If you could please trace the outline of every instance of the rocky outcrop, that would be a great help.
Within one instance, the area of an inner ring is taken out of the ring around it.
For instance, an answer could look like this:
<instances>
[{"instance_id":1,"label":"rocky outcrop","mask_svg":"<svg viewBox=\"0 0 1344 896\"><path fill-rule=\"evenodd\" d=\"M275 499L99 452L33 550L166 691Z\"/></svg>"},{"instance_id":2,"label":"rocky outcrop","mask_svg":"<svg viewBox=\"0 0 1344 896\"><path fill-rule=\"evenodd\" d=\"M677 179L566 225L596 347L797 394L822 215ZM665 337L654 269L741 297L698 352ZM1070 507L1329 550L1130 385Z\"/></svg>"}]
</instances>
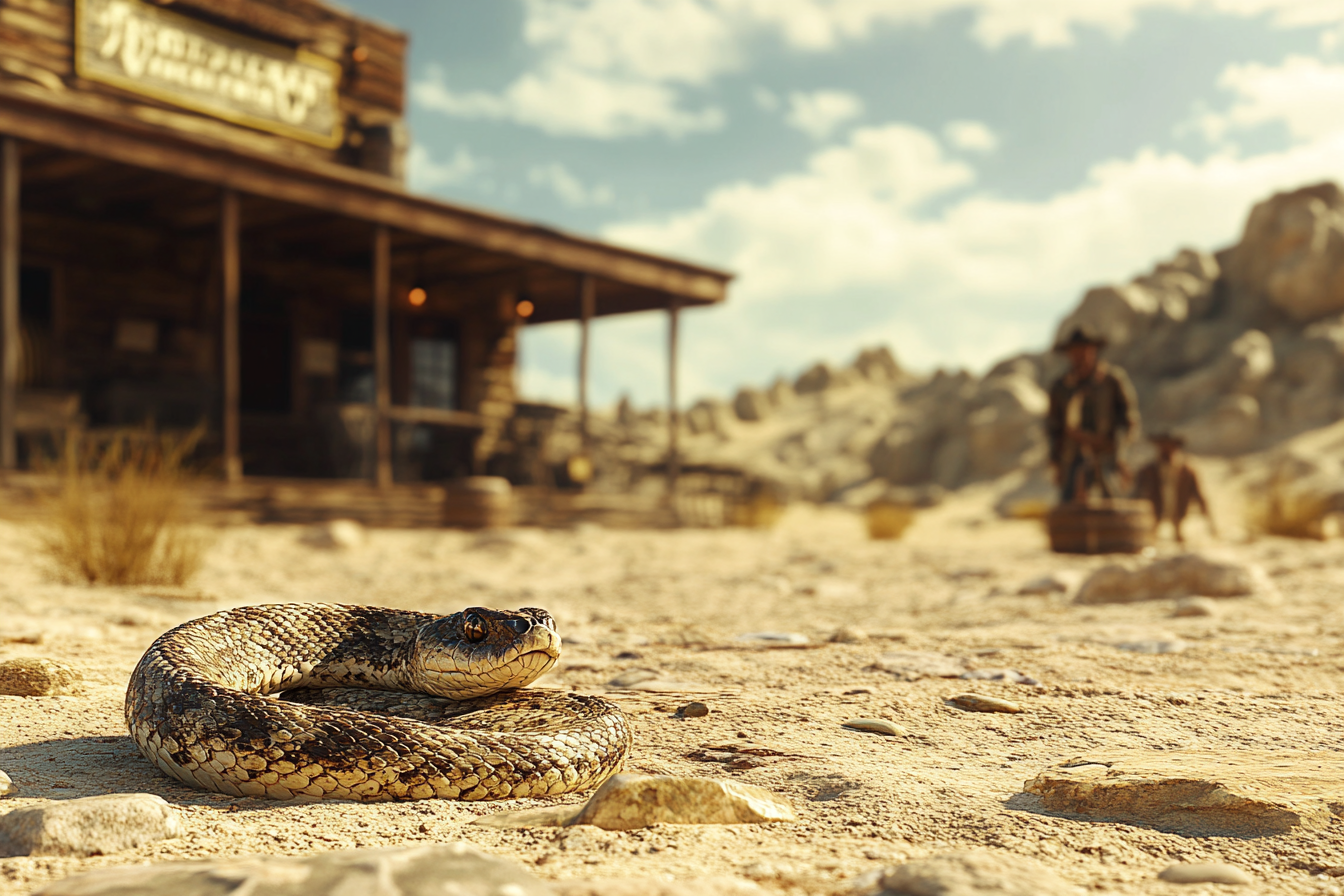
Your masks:
<instances>
[{"instance_id":1,"label":"rocky outcrop","mask_svg":"<svg viewBox=\"0 0 1344 896\"><path fill-rule=\"evenodd\" d=\"M1335 183L1323 183L1276 195L1254 206L1228 272L1234 281L1262 295L1296 321L1309 321L1344 310L1344 193Z\"/></svg>"}]
</instances>

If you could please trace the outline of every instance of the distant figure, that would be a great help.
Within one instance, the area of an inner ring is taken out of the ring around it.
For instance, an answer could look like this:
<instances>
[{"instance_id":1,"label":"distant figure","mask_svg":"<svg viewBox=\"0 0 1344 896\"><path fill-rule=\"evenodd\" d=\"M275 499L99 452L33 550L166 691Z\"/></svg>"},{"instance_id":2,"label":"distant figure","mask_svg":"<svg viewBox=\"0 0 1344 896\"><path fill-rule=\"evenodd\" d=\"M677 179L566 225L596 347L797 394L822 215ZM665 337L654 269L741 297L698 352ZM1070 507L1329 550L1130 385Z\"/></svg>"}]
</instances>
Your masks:
<instances>
[{"instance_id":1,"label":"distant figure","mask_svg":"<svg viewBox=\"0 0 1344 896\"><path fill-rule=\"evenodd\" d=\"M1141 469L1136 478L1134 497L1149 501L1153 506L1157 527L1164 520L1171 520L1175 539L1179 543L1184 543L1181 525L1192 503L1197 505L1207 521L1210 533L1216 536L1216 529L1195 472L1186 462L1183 450L1185 442L1182 437L1172 434L1156 434L1149 438L1159 450L1159 457Z\"/></svg>"},{"instance_id":2,"label":"distant figure","mask_svg":"<svg viewBox=\"0 0 1344 896\"><path fill-rule=\"evenodd\" d=\"M1127 436L1139 428L1137 403L1131 383L1123 370L1099 360L1099 352L1106 340L1080 325L1055 347L1055 351L1067 354L1071 367L1050 389L1046 426L1049 440L1050 459L1060 491L1060 503L1085 502L1094 487L1106 498L1119 498L1125 494L1128 472L1119 458L1119 450Z\"/></svg>"}]
</instances>

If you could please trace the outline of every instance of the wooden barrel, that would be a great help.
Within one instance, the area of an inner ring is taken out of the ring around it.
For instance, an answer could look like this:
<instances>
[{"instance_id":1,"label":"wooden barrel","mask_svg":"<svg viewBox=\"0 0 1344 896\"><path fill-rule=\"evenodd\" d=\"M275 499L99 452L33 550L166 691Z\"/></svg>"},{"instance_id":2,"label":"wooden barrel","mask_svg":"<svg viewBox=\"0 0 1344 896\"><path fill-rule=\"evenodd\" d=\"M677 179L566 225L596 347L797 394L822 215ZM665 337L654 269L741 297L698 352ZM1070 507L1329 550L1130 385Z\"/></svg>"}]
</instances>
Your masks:
<instances>
[{"instance_id":1,"label":"wooden barrel","mask_svg":"<svg viewBox=\"0 0 1344 896\"><path fill-rule=\"evenodd\" d=\"M1155 521L1151 505L1148 501L1128 499L1104 499L1078 503L1062 504L1051 510L1047 518L1047 527L1052 551L1063 553L1094 554L1115 553L1137 553L1153 544Z\"/></svg>"}]
</instances>

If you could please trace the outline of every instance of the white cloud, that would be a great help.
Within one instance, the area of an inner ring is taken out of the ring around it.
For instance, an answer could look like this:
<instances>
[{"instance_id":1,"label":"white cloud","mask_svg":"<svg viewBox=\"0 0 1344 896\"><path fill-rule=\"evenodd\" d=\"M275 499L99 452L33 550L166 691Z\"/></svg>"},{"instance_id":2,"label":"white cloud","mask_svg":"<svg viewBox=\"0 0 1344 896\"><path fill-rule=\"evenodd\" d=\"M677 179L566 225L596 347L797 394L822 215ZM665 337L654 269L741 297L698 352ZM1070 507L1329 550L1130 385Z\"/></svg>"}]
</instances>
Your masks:
<instances>
[{"instance_id":1,"label":"white cloud","mask_svg":"<svg viewBox=\"0 0 1344 896\"><path fill-rule=\"evenodd\" d=\"M999 141L998 137L988 126L981 122L968 120L956 120L948 123L944 128L944 134L949 144L958 149L975 152L992 152L998 147Z\"/></svg>"},{"instance_id":2,"label":"white cloud","mask_svg":"<svg viewBox=\"0 0 1344 896\"><path fill-rule=\"evenodd\" d=\"M536 165L529 170L528 181L535 186L549 190L568 206L577 208L610 205L614 199L614 194L609 185L587 186L561 163L555 162L544 165Z\"/></svg>"},{"instance_id":3,"label":"white cloud","mask_svg":"<svg viewBox=\"0 0 1344 896\"><path fill-rule=\"evenodd\" d=\"M871 341L889 340L903 358L916 364L949 359L980 367L1007 351L1043 343L1054 322L1088 285L1131 277L1185 244L1214 249L1235 241L1251 204L1278 190L1339 175L1344 152L1344 129L1286 150L1246 157L1228 151L1201 161L1148 149L1094 166L1081 184L1040 201L1014 200L977 192L958 199L951 191L973 181L972 169L947 156L934 136L906 124L856 130L847 143L816 152L803 170L762 183L731 183L712 190L698 207L659 219L630 221L607 228L604 235L619 242L719 265L738 273L729 305L716 314L714 345L752 344L751 368L767 371L779 363L794 371L824 350L835 358ZM742 369L743 352L713 354L707 347L692 365L698 376L730 382L759 377ZM932 198L944 199L935 214L924 210Z\"/></svg>"},{"instance_id":4,"label":"white cloud","mask_svg":"<svg viewBox=\"0 0 1344 896\"><path fill-rule=\"evenodd\" d=\"M533 65L500 91L459 89L433 68L411 87L412 98L423 106L456 117L508 120L553 134L608 139L654 134L676 137L722 128L726 118L721 108L704 102L695 92L721 76L746 67L751 42L766 32L797 52L826 52L869 37L879 28L921 26L946 13L970 12L973 38L990 49L1021 38L1037 48L1071 45L1079 28L1095 28L1121 37L1133 28L1139 12L1166 9L1246 17L1267 16L1281 27L1337 24L1339 0L526 0L523 37L534 53Z\"/></svg>"},{"instance_id":5,"label":"white cloud","mask_svg":"<svg viewBox=\"0 0 1344 896\"><path fill-rule=\"evenodd\" d=\"M789 95L789 108L785 118L787 123L818 141L826 140L838 127L862 115L865 107L862 99L851 93L838 90L819 90L810 92L795 92Z\"/></svg>"},{"instance_id":6,"label":"white cloud","mask_svg":"<svg viewBox=\"0 0 1344 896\"><path fill-rule=\"evenodd\" d=\"M1227 112L1206 114L1199 122L1207 135L1216 142L1234 130L1242 130L1273 122L1282 122L1293 137L1302 140L1315 139L1344 129L1344 64L1329 64L1309 57L1290 56L1279 67L1253 63L1228 66L1219 78L1219 85L1237 95L1237 100Z\"/></svg>"},{"instance_id":7,"label":"white cloud","mask_svg":"<svg viewBox=\"0 0 1344 896\"><path fill-rule=\"evenodd\" d=\"M460 184L479 174L487 164L464 147L459 147L453 157L443 162L435 160L423 144L413 143L407 155L407 177L412 190L431 190L438 187Z\"/></svg>"}]
</instances>

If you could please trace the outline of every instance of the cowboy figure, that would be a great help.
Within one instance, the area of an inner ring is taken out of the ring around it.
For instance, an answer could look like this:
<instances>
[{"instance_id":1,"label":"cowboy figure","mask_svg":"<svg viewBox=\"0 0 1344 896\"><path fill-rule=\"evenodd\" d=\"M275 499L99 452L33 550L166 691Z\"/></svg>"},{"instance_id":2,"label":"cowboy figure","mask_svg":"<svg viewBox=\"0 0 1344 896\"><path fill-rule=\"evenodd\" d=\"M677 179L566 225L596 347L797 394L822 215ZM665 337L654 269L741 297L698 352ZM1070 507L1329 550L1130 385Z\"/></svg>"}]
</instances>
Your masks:
<instances>
[{"instance_id":1,"label":"cowboy figure","mask_svg":"<svg viewBox=\"0 0 1344 896\"><path fill-rule=\"evenodd\" d=\"M1078 325L1053 350L1067 355L1071 368L1051 386L1046 425L1050 450L1050 459L1060 491L1060 502L1085 502L1094 487L1106 498L1119 498L1125 494L1128 473L1118 455L1127 437L1139 429L1139 415L1133 388L1124 370L1099 360L1099 352L1106 342L1086 327Z\"/></svg>"},{"instance_id":2,"label":"cowboy figure","mask_svg":"<svg viewBox=\"0 0 1344 896\"><path fill-rule=\"evenodd\" d=\"M1181 525L1192 504L1197 506L1207 521L1210 533L1216 537L1216 529L1196 473L1186 462L1183 450L1185 442L1181 436L1163 433L1149 437L1159 451L1159 457L1141 469L1136 476L1134 497L1147 500L1153 505L1155 522L1158 527L1163 520L1171 520L1175 539L1179 543L1184 543Z\"/></svg>"}]
</instances>

